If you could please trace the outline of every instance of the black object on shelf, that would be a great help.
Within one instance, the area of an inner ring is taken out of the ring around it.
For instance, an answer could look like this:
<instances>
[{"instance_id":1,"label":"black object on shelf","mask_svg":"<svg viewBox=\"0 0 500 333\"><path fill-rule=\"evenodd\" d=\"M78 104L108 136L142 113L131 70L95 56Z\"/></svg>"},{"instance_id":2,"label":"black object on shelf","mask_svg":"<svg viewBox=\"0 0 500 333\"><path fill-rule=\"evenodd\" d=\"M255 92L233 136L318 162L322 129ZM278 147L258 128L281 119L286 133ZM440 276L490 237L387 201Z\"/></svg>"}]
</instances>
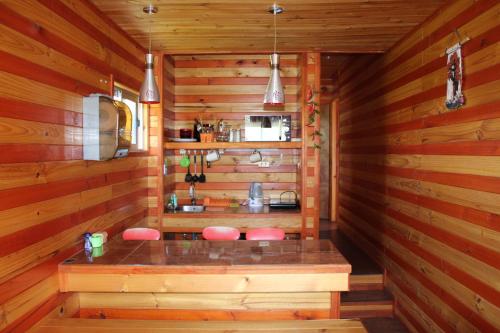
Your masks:
<instances>
[{"instance_id":1,"label":"black object on shelf","mask_svg":"<svg viewBox=\"0 0 500 333\"><path fill-rule=\"evenodd\" d=\"M297 198L297 193L294 191L285 191L280 194L280 196L279 200L277 199L270 200L269 207L275 209L296 209L300 206L299 205ZM290 193L294 194L294 198L293 199L289 198L284 200L283 195L286 193Z\"/></svg>"}]
</instances>

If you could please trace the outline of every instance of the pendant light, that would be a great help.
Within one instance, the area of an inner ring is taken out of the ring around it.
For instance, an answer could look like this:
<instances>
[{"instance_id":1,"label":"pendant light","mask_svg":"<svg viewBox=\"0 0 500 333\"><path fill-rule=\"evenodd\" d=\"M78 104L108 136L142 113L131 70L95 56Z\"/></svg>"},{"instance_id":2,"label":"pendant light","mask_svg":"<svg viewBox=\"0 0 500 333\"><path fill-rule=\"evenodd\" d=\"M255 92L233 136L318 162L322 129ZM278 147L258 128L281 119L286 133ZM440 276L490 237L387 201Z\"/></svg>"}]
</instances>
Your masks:
<instances>
[{"instance_id":1,"label":"pendant light","mask_svg":"<svg viewBox=\"0 0 500 333\"><path fill-rule=\"evenodd\" d=\"M273 106L283 106L285 102L285 98L280 78L279 65L279 56L277 53L277 31L276 16L284 12L284 8L280 7L276 3L271 7L269 8L268 12L273 14L274 20L274 51L270 58L271 75L268 83L264 97L264 105Z\"/></svg>"},{"instance_id":2,"label":"pendant light","mask_svg":"<svg viewBox=\"0 0 500 333\"><path fill-rule=\"evenodd\" d=\"M145 57L145 77L143 82L141 86L139 100L141 103L148 104L156 104L160 102L160 96L158 87L155 80L154 73L154 56L151 50L151 21L149 24L149 50ZM149 6L143 8L143 12L149 15L157 14L158 8L150 4Z\"/></svg>"}]
</instances>

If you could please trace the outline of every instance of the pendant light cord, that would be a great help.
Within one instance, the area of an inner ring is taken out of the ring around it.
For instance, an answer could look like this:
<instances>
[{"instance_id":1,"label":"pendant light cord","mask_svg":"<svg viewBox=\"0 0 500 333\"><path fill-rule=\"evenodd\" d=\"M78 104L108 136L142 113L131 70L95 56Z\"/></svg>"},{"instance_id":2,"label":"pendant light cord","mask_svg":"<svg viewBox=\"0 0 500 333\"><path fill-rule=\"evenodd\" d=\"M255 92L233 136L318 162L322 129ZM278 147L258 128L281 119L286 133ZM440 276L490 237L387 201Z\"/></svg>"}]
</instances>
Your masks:
<instances>
[{"instance_id":1,"label":"pendant light cord","mask_svg":"<svg viewBox=\"0 0 500 333\"><path fill-rule=\"evenodd\" d=\"M149 53L151 54L152 43L151 38L151 25L152 27L151 21L151 17L152 13L150 11L149 16L150 16L149 23Z\"/></svg>"},{"instance_id":2,"label":"pendant light cord","mask_svg":"<svg viewBox=\"0 0 500 333\"><path fill-rule=\"evenodd\" d=\"M275 2L274 7L273 15L274 17L274 53L276 53L277 45L277 17L276 19L277 13L277 6Z\"/></svg>"}]
</instances>

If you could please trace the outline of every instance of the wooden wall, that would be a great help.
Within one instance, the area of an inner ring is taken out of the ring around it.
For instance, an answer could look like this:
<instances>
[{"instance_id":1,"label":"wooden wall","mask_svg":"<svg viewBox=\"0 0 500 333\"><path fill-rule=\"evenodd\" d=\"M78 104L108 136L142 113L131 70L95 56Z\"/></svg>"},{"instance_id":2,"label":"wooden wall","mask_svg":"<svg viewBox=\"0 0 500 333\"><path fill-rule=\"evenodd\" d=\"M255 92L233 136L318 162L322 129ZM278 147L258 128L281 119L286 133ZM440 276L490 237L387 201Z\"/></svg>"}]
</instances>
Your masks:
<instances>
[{"instance_id":1,"label":"wooden wall","mask_svg":"<svg viewBox=\"0 0 500 333\"><path fill-rule=\"evenodd\" d=\"M168 128L174 124L175 98L175 82L174 61L171 56L165 55L163 61L163 129L164 142L170 134ZM163 192L165 194L172 194L175 188L174 169L175 152L171 150L163 150L164 158L163 165L164 163ZM165 202L169 202L169 198L165 198Z\"/></svg>"},{"instance_id":2,"label":"wooden wall","mask_svg":"<svg viewBox=\"0 0 500 333\"><path fill-rule=\"evenodd\" d=\"M387 286L396 296L396 312L414 332L498 332L500 328L500 54L499 2L494 0L457 0L450 3L382 56L362 56L355 59L341 72L340 155L340 227L378 260L387 270ZM447 79L445 49L457 42L453 29L458 29L462 37L468 36L472 39L463 46L465 76L464 81L465 106L457 110L447 110L444 105Z\"/></svg>"},{"instance_id":3,"label":"wooden wall","mask_svg":"<svg viewBox=\"0 0 500 333\"><path fill-rule=\"evenodd\" d=\"M173 56L173 63L169 61L166 76L171 77L173 65L174 83L174 106L165 109L164 121L165 137L179 137L179 128L193 128L195 118L201 119L205 122L213 123L222 118L234 128L244 129L244 116L261 114L278 115L284 112L292 115L293 137L301 137L301 121L300 116L301 104L297 102L298 82L298 55L282 55L281 60L281 74L286 96L286 105L284 110L263 108L262 100L269 76L269 60L267 55L198 55L194 56ZM235 198L242 201L248 197L248 189L251 181L263 182L266 197L276 197L285 190L297 190L296 183L297 164L300 160L300 150L278 149L261 150L263 157L272 165L268 168L260 168L255 164L250 163L249 156L252 150L226 150L221 160L213 164L210 169L204 168L207 179L206 184L197 184L197 193L199 197L209 196L217 198ZM178 152L169 151L167 155L168 174L165 183L165 194L169 195L172 191L176 191L181 200L187 198L189 184L183 182L186 169L179 166L180 156ZM198 175L200 171L198 158Z\"/></svg>"},{"instance_id":4,"label":"wooden wall","mask_svg":"<svg viewBox=\"0 0 500 333\"><path fill-rule=\"evenodd\" d=\"M302 155L301 171L302 187L302 196L303 238L311 239L315 239L319 238L319 232L320 200L319 196L320 180L320 158L321 148L318 148L321 138L317 136L313 137L314 132L320 130L320 115L317 114L313 123L309 123L309 111L302 112L303 132L303 139L304 141ZM304 54L301 58L302 62L301 80L302 82L302 89L300 97L304 110L308 109L306 105L308 92L309 88L313 94L312 100L319 110L321 95L320 86L321 58L320 53L312 52Z\"/></svg>"},{"instance_id":5,"label":"wooden wall","mask_svg":"<svg viewBox=\"0 0 500 333\"><path fill-rule=\"evenodd\" d=\"M57 264L82 247L81 236L85 231L107 230L112 236L130 225L144 220L155 206L157 165L156 157L145 153L135 154L125 159L102 162L82 162L82 96L93 92L110 93L110 75L123 84L138 90L143 76L143 50L90 4L86 1L74 0L50 0L29 1L8 0L0 2L0 262L0 332L25 332L29 326L67 297L58 293ZM155 132L153 119L150 144L155 148Z\"/></svg>"}]
</instances>

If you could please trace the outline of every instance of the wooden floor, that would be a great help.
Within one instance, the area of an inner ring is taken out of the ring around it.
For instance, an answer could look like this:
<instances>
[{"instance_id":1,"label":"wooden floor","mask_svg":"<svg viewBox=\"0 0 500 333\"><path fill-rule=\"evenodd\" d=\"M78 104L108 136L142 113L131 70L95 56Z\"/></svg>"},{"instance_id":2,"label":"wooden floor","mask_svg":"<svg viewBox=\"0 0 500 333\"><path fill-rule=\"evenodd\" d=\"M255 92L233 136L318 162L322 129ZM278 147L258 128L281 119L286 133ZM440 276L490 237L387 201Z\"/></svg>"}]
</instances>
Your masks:
<instances>
[{"instance_id":1,"label":"wooden floor","mask_svg":"<svg viewBox=\"0 0 500 333\"><path fill-rule=\"evenodd\" d=\"M326 220L321 220L320 229L320 238L325 239L331 239L336 246L343 255L352 265L351 286L351 291L342 293L341 298L341 318L361 318L362 321L369 333L408 333L407 329L397 318L393 318L393 298L391 294L384 290L383 283L383 270L366 254L349 240L349 238L340 232ZM379 282L375 282L371 284L357 285L357 281L362 281L368 278L372 279L378 276L380 277Z\"/></svg>"}]
</instances>

